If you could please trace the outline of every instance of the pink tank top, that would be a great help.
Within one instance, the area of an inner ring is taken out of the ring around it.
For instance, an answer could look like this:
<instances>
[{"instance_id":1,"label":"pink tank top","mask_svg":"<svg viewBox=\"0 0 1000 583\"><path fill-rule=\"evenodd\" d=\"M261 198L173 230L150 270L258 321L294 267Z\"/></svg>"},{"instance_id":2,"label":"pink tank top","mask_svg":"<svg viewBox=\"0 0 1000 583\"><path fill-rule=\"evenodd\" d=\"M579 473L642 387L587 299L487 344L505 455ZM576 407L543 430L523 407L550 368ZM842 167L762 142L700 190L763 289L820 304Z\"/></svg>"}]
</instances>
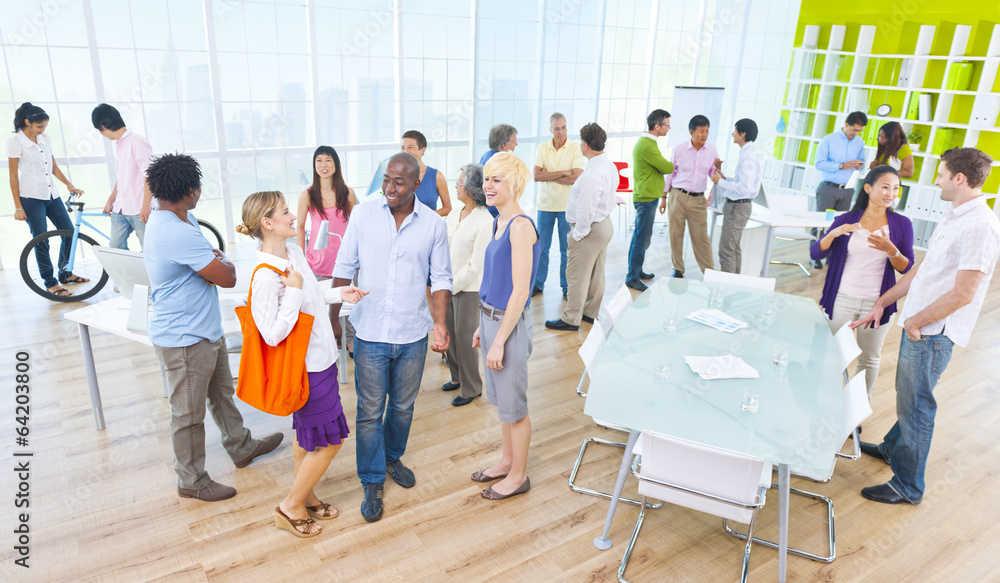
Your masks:
<instances>
[{"instance_id":1,"label":"pink tank top","mask_svg":"<svg viewBox=\"0 0 1000 583\"><path fill-rule=\"evenodd\" d=\"M329 223L328 227L330 235L328 247L317 250L313 249L313 241L310 239L306 256L309 266L316 275L330 277L333 272L341 242L346 230L347 220L337 207L325 207L326 219ZM310 235L317 234L324 219L318 211L310 206L308 214L310 222Z\"/></svg>"}]
</instances>

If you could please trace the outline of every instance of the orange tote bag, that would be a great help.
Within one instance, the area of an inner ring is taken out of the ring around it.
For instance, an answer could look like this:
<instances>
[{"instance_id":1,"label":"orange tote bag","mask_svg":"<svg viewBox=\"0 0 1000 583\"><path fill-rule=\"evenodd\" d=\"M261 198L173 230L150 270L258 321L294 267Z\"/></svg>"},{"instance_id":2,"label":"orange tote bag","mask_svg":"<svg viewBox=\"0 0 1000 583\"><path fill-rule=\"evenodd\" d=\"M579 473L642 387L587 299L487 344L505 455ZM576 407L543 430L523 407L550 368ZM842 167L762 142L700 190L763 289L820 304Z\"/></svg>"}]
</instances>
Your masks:
<instances>
[{"instance_id":1,"label":"orange tote bag","mask_svg":"<svg viewBox=\"0 0 1000 583\"><path fill-rule=\"evenodd\" d=\"M300 311L298 320L288 336L276 346L270 346L263 339L253 319L251 312L251 289L248 293L247 305L235 308L242 329L243 339L236 394L244 402L264 412L280 416L286 416L299 409L306 403L309 393L309 383L305 363L305 359L314 319L312 315ZM250 281L261 267L269 268L281 274L281 270L266 264L260 264L254 271Z\"/></svg>"}]
</instances>

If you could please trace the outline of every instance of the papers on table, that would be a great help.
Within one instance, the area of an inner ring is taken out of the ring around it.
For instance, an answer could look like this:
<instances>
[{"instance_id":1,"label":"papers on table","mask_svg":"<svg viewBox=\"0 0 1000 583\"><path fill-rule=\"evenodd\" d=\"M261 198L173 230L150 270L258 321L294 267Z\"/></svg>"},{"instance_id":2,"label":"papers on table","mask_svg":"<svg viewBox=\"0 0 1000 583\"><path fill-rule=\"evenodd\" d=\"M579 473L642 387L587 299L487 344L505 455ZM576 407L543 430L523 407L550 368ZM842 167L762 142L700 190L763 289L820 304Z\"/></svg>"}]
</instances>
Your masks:
<instances>
[{"instance_id":1,"label":"papers on table","mask_svg":"<svg viewBox=\"0 0 1000 583\"><path fill-rule=\"evenodd\" d=\"M759 372L740 358L730 354L716 357L685 356L685 361L693 372L697 373L703 380L746 378L759 378Z\"/></svg>"},{"instance_id":2,"label":"papers on table","mask_svg":"<svg viewBox=\"0 0 1000 583\"><path fill-rule=\"evenodd\" d=\"M687 318L700 323L707 325L723 332L732 333L739 329L748 327L747 323L736 319L717 309L699 309L688 315Z\"/></svg>"}]
</instances>

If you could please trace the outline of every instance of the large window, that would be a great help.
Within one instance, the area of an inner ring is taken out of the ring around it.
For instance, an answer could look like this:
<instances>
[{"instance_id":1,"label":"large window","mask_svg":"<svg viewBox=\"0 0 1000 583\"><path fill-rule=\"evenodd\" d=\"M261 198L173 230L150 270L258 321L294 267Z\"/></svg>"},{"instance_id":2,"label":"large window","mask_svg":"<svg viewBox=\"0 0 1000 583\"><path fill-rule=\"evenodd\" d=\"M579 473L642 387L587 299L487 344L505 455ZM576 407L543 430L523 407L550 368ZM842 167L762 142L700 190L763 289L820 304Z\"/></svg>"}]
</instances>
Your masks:
<instances>
[{"instance_id":1,"label":"large window","mask_svg":"<svg viewBox=\"0 0 1000 583\"><path fill-rule=\"evenodd\" d=\"M780 110L782 79L798 10L794 0L755 4L745 45L742 34L745 3L739 0L659 0L421 0L4 0L0 31L0 120L12 120L15 108L26 100L44 107L51 116L49 131L59 165L85 191L90 208L102 206L115 181L112 145L93 130L89 114L96 103L107 102L119 107L129 128L147 137L156 153L185 151L200 159L205 178L198 214L233 233L243 198L257 190L282 190L293 200L311 179L311 155L317 144L333 145L340 153L346 181L357 189L366 189L378 162L398 150L401 131L419 129L430 140L425 162L441 170L452 185L460 165L477 160L488 147L489 128L505 122L519 129L517 154L530 165L538 144L549 139L549 115L556 110L567 116L570 136L576 138L581 125L596 120L609 132L608 155L626 162L650 107L669 107L675 84L727 85L735 76L737 55L744 56L738 91L731 94L736 117L757 116L764 141ZM9 266L27 239L26 225L0 230L0 252ZM12 198L0 195L0 217L11 220ZM7 167L0 164L0 179L6 185Z\"/></svg>"}]
</instances>

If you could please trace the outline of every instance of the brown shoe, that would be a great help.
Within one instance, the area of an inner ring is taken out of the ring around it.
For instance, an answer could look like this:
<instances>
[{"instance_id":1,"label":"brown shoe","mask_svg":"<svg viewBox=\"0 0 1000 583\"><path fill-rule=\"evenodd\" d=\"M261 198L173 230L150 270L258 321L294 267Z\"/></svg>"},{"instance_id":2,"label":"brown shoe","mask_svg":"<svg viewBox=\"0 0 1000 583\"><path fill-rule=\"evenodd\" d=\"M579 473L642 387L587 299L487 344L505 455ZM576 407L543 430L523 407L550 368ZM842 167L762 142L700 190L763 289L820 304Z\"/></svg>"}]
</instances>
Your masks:
<instances>
[{"instance_id":1,"label":"brown shoe","mask_svg":"<svg viewBox=\"0 0 1000 583\"><path fill-rule=\"evenodd\" d=\"M213 480L207 485L200 489L187 489L178 487L178 495L183 498L191 498L209 502L219 501L231 498L235 496L237 492L235 488L218 483Z\"/></svg>"},{"instance_id":2,"label":"brown shoe","mask_svg":"<svg viewBox=\"0 0 1000 583\"><path fill-rule=\"evenodd\" d=\"M283 439L283 434L278 432L259 440L257 445L253 452L245 459L235 463L236 468L244 468L251 464L255 458L269 453L276 449Z\"/></svg>"}]
</instances>

